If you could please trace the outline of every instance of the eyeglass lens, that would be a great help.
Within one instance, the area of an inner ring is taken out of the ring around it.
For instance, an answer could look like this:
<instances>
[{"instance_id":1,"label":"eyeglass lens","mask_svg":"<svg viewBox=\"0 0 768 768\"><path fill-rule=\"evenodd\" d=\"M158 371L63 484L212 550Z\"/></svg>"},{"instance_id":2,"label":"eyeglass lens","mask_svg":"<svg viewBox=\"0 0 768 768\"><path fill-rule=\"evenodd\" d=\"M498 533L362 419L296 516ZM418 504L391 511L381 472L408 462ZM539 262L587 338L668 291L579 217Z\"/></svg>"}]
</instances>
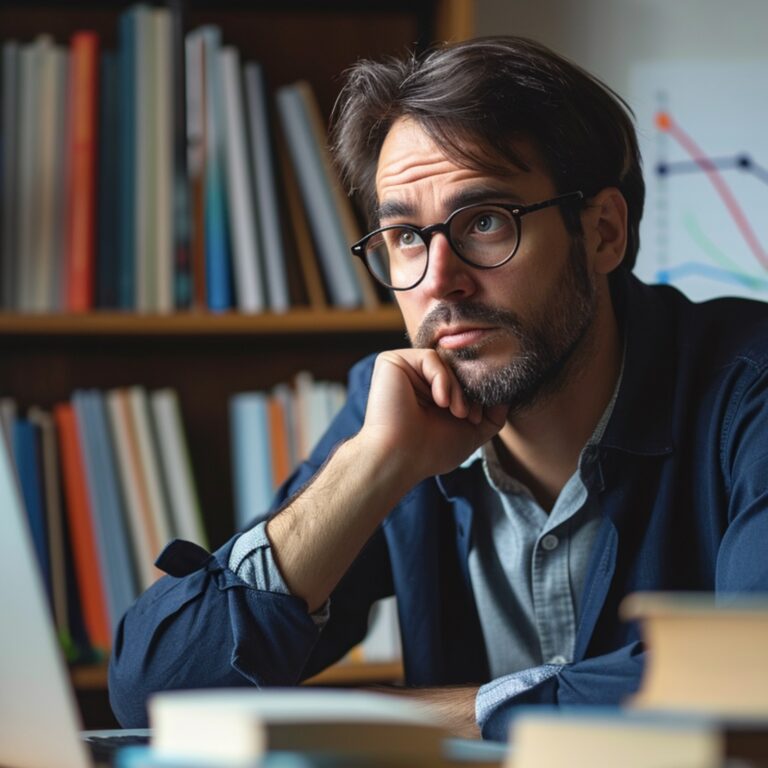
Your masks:
<instances>
[{"instance_id":1,"label":"eyeglass lens","mask_svg":"<svg viewBox=\"0 0 768 768\"><path fill-rule=\"evenodd\" d=\"M452 247L464 261L481 268L488 268L500 265L514 253L519 239L519 228L517 218L504 208L484 205L471 207L457 211L448 221L448 238ZM365 258L369 268L375 277L384 284L394 289L405 289L415 286L424 276L428 263L428 246L418 229L407 226L393 226L384 228L370 238L366 246Z\"/></svg>"}]
</instances>

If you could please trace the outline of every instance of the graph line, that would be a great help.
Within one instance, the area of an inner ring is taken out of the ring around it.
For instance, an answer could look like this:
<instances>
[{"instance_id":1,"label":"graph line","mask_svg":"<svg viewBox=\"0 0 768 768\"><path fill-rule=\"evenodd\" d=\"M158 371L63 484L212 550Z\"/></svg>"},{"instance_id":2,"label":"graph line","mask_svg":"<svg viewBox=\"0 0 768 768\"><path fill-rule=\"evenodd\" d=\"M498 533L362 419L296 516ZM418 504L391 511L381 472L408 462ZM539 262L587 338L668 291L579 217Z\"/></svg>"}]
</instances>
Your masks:
<instances>
[{"instance_id":1,"label":"graph line","mask_svg":"<svg viewBox=\"0 0 768 768\"><path fill-rule=\"evenodd\" d=\"M768 254L763 248L753 230L747 218L721 174L717 164L702 151L695 142L673 119L669 113L663 111L656 114L656 124L658 129L671 135L687 153L698 167L703 170L722 200L753 255L764 268L768 269Z\"/></svg>"}]
</instances>

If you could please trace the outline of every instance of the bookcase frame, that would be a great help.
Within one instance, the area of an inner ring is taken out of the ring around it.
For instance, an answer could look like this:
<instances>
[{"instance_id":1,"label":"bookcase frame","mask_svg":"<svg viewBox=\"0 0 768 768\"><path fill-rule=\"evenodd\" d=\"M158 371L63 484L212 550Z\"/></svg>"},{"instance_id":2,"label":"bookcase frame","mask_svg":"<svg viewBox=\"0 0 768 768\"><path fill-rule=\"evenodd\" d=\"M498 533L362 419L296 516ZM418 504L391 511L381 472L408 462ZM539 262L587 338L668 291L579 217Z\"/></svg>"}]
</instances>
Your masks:
<instances>
[{"instance_id":1,"label":"bookcase frame","mask_svg":"<svg viewBox=\"0 0 768 768\"><path fill-rule=\"evenodd\" d=\"M233 516L232 484L228 428L228 399L237 391L269 388L306 368L317 378L343 381L351 364L368 353L404 344L402 320L393 306L374 311L294 309L284 314L247 315L186 310L165 316L96 311L86 314L0 314L0 396L14 396L21 410L33 405L49 408L80 387L106 388L136 384L149 388L172 387L178 391L204 517L213 547L224 542L231 532ZM343 69L361 56L396 55L434 40L463 39L473 36L474 0L323 0L187 0L185 26L190 29L202 23L220 24L224 39L264 65L272 88L301 77L310 80L325 114L330 112ZM118 15L130 3L106 1L0 0L1 38L28 41L45 31L64 44L75 29L92 28L99 32L104 47L115 47ZM72 671L88 727L110 726L105 669L100 666ZM317 683L348 684L392 681L402 675L398 664L338 668L318 677Z\"/></svg>"}]
</instances>

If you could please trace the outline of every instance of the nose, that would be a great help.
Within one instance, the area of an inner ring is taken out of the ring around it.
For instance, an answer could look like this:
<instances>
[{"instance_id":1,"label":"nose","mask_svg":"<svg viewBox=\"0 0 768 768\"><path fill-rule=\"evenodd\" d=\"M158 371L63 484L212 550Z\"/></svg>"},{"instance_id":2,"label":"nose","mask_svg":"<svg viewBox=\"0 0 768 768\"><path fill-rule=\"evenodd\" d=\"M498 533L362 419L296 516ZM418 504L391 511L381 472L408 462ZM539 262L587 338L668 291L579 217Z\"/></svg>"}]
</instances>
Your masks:
<instances>
[{"instance_id":1,"label":"nose","mask_svg":"<svg viewBox=\"0 0 768 768\"><path fill-rule=\"evenodd\" d=\"M472 294L476 289L475 270L459 258L451 247L446 237L441 231L433 235L429 244L429 257L427 273L422 283L419 287L436 297L442 299L448 298L459 299Z\"/></svg>"}]
</instances>

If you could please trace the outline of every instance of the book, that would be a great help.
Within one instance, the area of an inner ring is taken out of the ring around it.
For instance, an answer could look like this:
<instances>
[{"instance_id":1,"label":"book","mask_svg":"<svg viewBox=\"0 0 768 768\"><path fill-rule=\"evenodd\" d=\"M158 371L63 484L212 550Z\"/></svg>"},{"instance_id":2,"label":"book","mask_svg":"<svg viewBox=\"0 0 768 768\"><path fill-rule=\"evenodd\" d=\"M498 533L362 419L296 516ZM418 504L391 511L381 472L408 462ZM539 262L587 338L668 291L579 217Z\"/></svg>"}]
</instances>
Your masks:
<instances>
[{"instance_id":1,"label":"book","mask_svg":"<svg viewBox=\"0 0 768 768\"><path fill-rule=\"evenodd\" d=\"M132 543L138 579L142 589L148 589L162 573L153 564L162 547L160 538L150 506L149 492L142 468L140 450L132 415L129 392L125 389L115 389L105 394L117 461L118 472L127 514L128 527Z\"/></svg>"},{"instance_id":2,"label":"book","mask_svg":"<svg viewBox=\"0 0 768 768\"><path fill-rule=\"evenodd\" d=\"M125 514L109 429L103 394L97 390L76 390L72 397L79 429L81 435L86 479L90 498L98 553L105 579L107 603L111 630L114 635L121 618L138 595L138 584L135 572L135 565L131 556Z\"/></svg>"},{"instance_id":3,"label":"book","mask_svg":"<svg viewBox=\"0 0 768 768\"><path fill-rule=\"evenodd\" d=\"M304 104L304 109L315 137L315 142L341 224L347 246L345 253L347 259L354 271L361 290L363 307L370 310L378 308L380 304L372 279L361 261L350 254L349 246L360 239L363 235L356 218L351 201L344 190L327 146L327 129L318 103L313 90L307 81L299 81L295 87Z\"/></svg>"},{"instance_id":4,"label":"book","mask_svg":"<svg viewBox=\"0 0 768 768\"><path fill-rule=\"evenodd\" d=\"M30 202L34 207L35 222L31 244L30 283L25 305L32 312L48 312L59 309L60 262L61 256L58 245L61 232L57 230L59 207L64 205L58 180L63 168L61 153L60 128L65 122L63 83L60 75L62 68L66 68L66 55L60 47L53 44L50 38L43 37L37 45L37 109L39 120L37 139L35 179Z\"/></svg>"},{"instance_id":5,"label":"book","mask_svg":"<svg viewBox=\"0 0 768 768\"><path fill-rule=\"evenodd\" d=\"M153 103L151 113L154 151L151 175L155 198L155 208L153 212L155 241L152 249L154 274L154 291L149 302L152 312L169 313L175 308L174 291L174 228L173 107L172 80L173 74L171 16L168 8L156 7L151 10L150 24L153 49L152 64L152 83L151 96Z\"/></svg>"},{"instance_id":6,"label":"book","mask_svg":"<svg viewBox=\"0 0 768 768\"><path fill-rule=\"evenodd\" d=\"M208 542L204 527L198 494L195 485L190 456L185 435L179 400L176 391L168 388L150 392L150 402L157 439L161 470L168 493L169 506L173 523L173 528L177 536L207 548Z\"/></svg>"},{"instance_id":7,"label":"book","mask_svg":"<svg viewBox=\"0 0 768 768\"><path fill-rule=\"evenodd\" d=\"M203 60L205 67L205 189L204 209L205 227L206 289L208 308L213 311L225 311L233 307L229 232L227 226L229 201L226 196L224 169L223 91L219 53L221 46L221 30L213 25L206 25L200 29L203 40Z\"/></svg>"},{"instance_id":8,"label":"book","mask_svg":"<svg viewBox=\"0 0 768 768\"><path fill-rule=\"evenodd\" d=\"M206 136L205 42L202 30L198 29L187 33L185 40L186 65L185 76L187 164L190 193L190 200L191 296L192 305L199 310L207 307L206 280L205 192Z\"/></svg>"},{"instance_id":9,"label":"book","mask_svg":"<svg viewBox=\"0 0 768 768\"><path fill-rule=\"evenodd\" d=\"M117 308L125 310L134 310L136 302L136 265L138 250L137 228L138 220L136 187L137 183L138 122L137 47L137 30L140 7L132 6L120 14L118 25L118 49L117 53L120 87L118 97L118 134L116 139L119 150L117 161L118 169L118 185L116 189L118 213L115 264L117 287Z\"/></svg>"},{"instance_id":10,"label":"book","mask_svg":"<svg viewBox=\"0 0 768 768\"><path fill-rule=\"evenodd\" d=\"M362 289L351 261L352 258L331 187L306 108L301 86L295 84L280 87L275 95L283 130L316 247L324 274L327 289L334 306L346 308L358 307L363 304Z\"/></svg>"},{"instance_id":11,"label":"book","mask_svg":"<svg viewBox=\"0 0 768 768\"><path fill-rule=\"evenodd\" d=\"M718 596L702 593L638 593L629 596L622 602L621 611L625 618L638 621L649 652L640 689L630 702L631 706L644 709L680 710L724 717L747 717L768 718L768 667L765 663L765 650L768 645L768 598L758 595L740 595Z\"/></svg>"},{"instance_id":12,"label":"book","mask_svg":"<svg viewBox=\"0 0 768 768\"><path fill-rule=\"evenodd\" d=\"M505 768L617 768L721 768L725 751L723 736L713 724L704 720L643 714L597 708L563 708L536 707L520 709L513 722L510 734L512 749Z\"/></svg>"},{"instance_id":13,"label":"book","mask_svg":"<svg viewBox=\"0 0 768 768\"><path fill-rule=\"evenodd\" d=\"M0 239L0 308L11 310L16 307L18 260L18 216L19 133L20 125L18 120L20 99L19 87L20 67L20 45L11 39L2 43L2 103L0 107L2 118L2 138L0 168L0 219L2 223L2 235Z\"/></svg>"},{"instance_id":14,"label":"book","mask_svg":"<svg viewBox=\"0 0 768 768\"><path fill-rule=\"evenodd\" d=\"M262 392L245 392L234 395L230 402L230 420L233 478L235 502L235 528L241 531L255 519L263 516L269 509L273 493L273 487L267 395Z\"/></svg>"},{"instance_id":15,"label":"book","mask_svg":"<svg viewBox=\"0 0 768 768\"><path fill-rule=\"evenodd\" d=\"M111 647L111 634L104 583L105 579L99 557L90 499L85 474L84 462L78 425L73 405L69 403L60 403L54 407L54 420L56 425L60 452L67 525L71 544L76 579L84 623L89 642L94 649L104 651Z\"/></svg>"},{"instance_id":16,"label":"book","mask_svg":"<svg viewBox=\"0 0 768 768\"><path fill-rule=\"evenodd\" d=\"M135 174L134 199L134 226L136 233L134 265L134 308L138 313L154 312L157 304L157 264L159 255L157 251L157 204L158 200L157 179L157 135L155 126L157 110L156 55L154 9L146 4L138 4L131 9L133 18L135 109L134 158L135 165L131 172Z\"/></svg>"},{"instance_id":17,"label":"book","mask_svg":"<svg viewBox=\"0 0 768 768\"><path fill-rule=\"evenodd\" d=\"M256 210L247 142L243 98L242 76L239 55L235 47L223 46L218 53L222 89L225 171L227 190L229 225L232 238L232 250L236 304L241 313L256 313L264 311L266 307L262 262L261 245L257 231Z\"/></svg>"},{"instance_id":18,"label":"book","mask_svg":"<svg viewBox=\"0 0 768 768\"><path fill-rule=\"evenodd\" d=\"M22 498L41 575L51 602L51 576L49 554L48 534L45 515L41 458L40 454L38 428L27 418L17 418L14 425L13 440L13 455L16 466Z\"/></svg>"},{"instance_id":19,"label":"book","mask_svg":"<svg viewBox=\"0 0 768 768\"><path fill-rule=\"evenodd\" d=\"M168 506L167 490L164 485L161 471L156 431L151 418L148 392L141 386L128 387L128 398L131 422L137 446L140 469L145 486L150 513L156 533L156 539L161 549L176 536Z\"/></svg>"},{"instance_id":20,"label":"book","mask_svg":"<svg viewBox=\"0 0 768 768\"><path fill-rule=\"evenodd\" d=\"M41 486L47 538L48 570L50 577L50 595L55 623L60 637L65 646L71 642L69 627L69 598L67 589L66 542L63 527L63 510L61 502L61 486L59 470L59 457L53 418L51 414L33 406L28 413L28 419L37 429L39 450Z\"/></svg>"},{"instance_id":21,"label":"book","mask_svg":"<svg viewBox=\"0 0 768 768\"><path fill-rule=\"evenodd\" d=\"M118 141L121 129L120 122L119 101L121 92L119 55L111 51L104 51L101 56L99 86L99 138L97 220L96 281L95 305L101 309L120 309L119 288L121 273L118 255L120 250L119 223L119 204L118 191L120 187L119 166L121 146Z\"/></svg>"},{"instance_id":22,"label":"book","mask_svg":"<svg viewBox=\"0 0 768 768\"><path fill-rule=\"evenodd\" d=\"M94 32L83 31L73 34L70 45L69 88L69 165L66 255L66 306L69 311L82 312L93 309L94 299L96 183L98 66L99 38Z\"/></svg>"},{"instance_id":23,"label":"book","mask_svg":"<svg viewBox=\"0 0 768 768\"><path fill-rule=\"evenodd\" d=\"M446 733L431 710L415 701L373 693L327 690L277 689L239 689L164 692L151 696L148 702L152 750L161 757L246 763L272 752L286 750L358 764L382 766L409 765L441 765Z\"/></svg>"},{"instance_id":24,"label":"book","mask_svg":"<svg viewBox=\"0 0 768 768\"><path fill-rule=\"evenodd\" d=\"M275 312L285 312L291 307L287 271L287 256L280 215L280 197L278 189L275 162L275 153L270 116L270 107L263 67L255 62L248 62L244 68L244 81L247 123L251 151L250 156L255 195L255 208L259 223L260 246L264 264L269 309Z\"/></svg>"},{"instance_id":25,"label":"book","mask_svg":"<svg viewBox=\"0 0 768 768\"><path fill-rule=\"evenodd\" d=\"M37 220L38 188L40 177L40 156L39 152L40 114L39 84L43 51L51 45L51 38L44 35L39 37L32 43L21 47L19 59L18 149L18 172L16 193L17 197L17 252L11 256L16 260L15 306L19 311L34 311L34 284L38 257L37 248L38 233Z\"/></svg>"},{"instance_id":26,"label":"book","mask_svg":"<svg viewBox=\"0 0 768 768\"><path fill-rule=\"evenodd\" d=\"M187 120L185 90L186 64L184 31L185 27L185 0L169 0L171 33L173 158L173 233L174 301L176 309L190 308L192 301L192 268L190 247L191 225L190 192L187 165Z\"/></svg>"},{"instance_id":27,"label":"book","mask_svg":"<svg viewBox=\"0 0 768 768\"><path fill-rule=\"evenodd\" d=\"M282 132L277 132L275 138L278 162L285 192L285 203L291 243L293 248L300 278L300 298L296 303L305 303L313 310L320 311L328 308L328 293L324 284L318 263L305 208L302 203L298 182L290 160L287 146Z\"/></svg>"}]
</instances>

